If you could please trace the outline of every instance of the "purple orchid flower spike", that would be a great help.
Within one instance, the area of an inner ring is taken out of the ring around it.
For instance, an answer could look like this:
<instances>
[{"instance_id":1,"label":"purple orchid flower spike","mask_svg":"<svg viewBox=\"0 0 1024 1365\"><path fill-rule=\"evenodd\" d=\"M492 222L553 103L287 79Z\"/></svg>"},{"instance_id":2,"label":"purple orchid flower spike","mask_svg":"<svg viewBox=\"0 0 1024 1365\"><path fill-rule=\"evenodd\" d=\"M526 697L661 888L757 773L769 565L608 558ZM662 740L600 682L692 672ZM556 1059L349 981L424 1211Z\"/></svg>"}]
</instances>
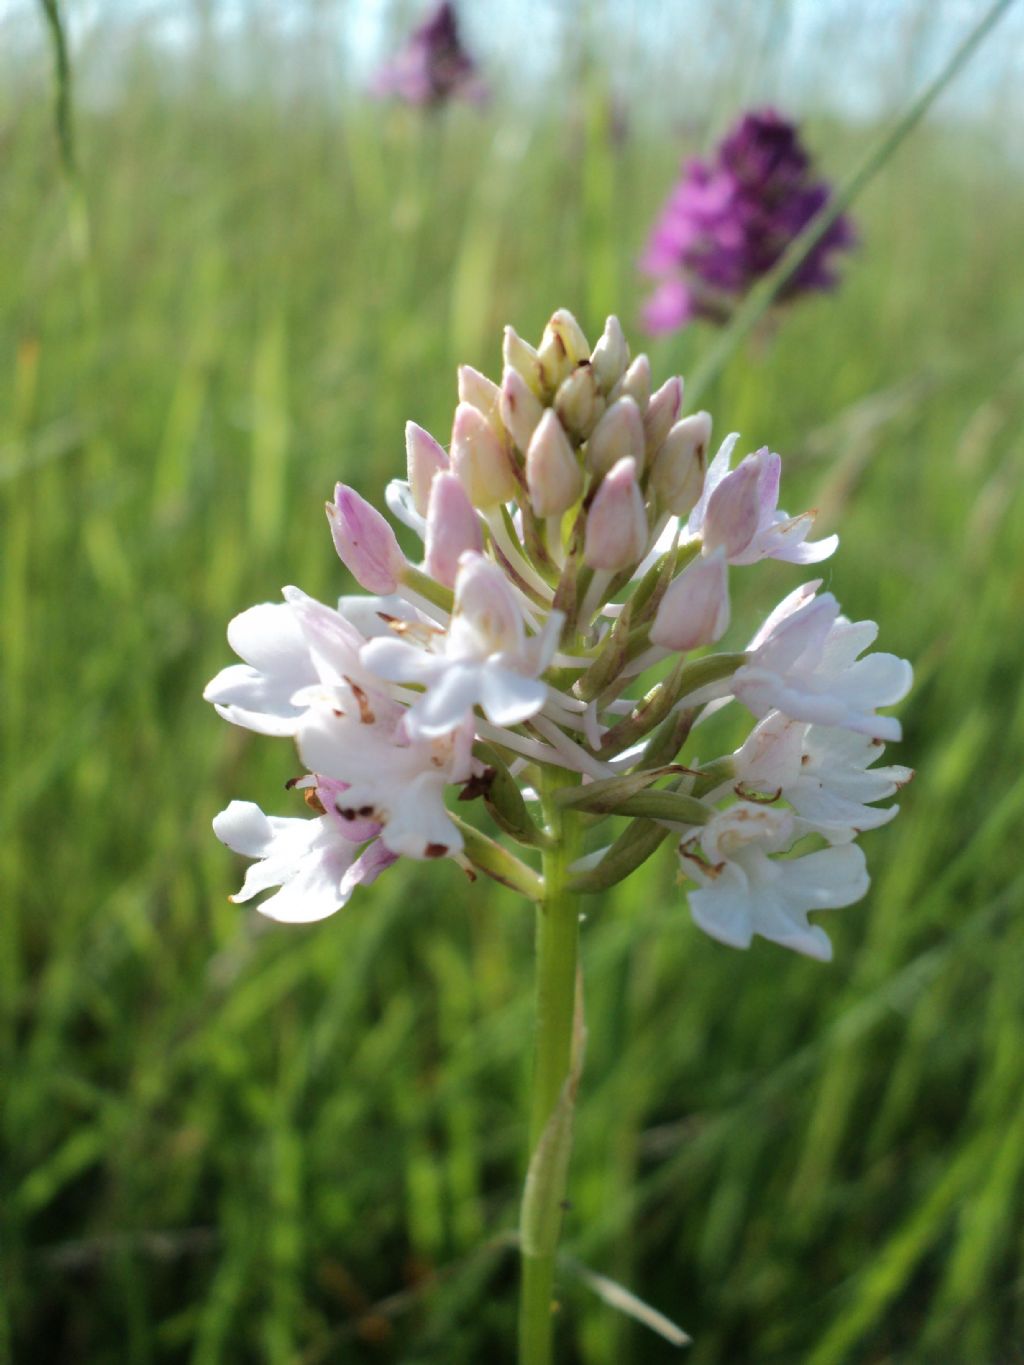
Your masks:
<instances>
[{"instance_id":1,"label":"purple orchid flower spike","mask_svg":"<svg viewBox=\"0 0 1024 1365\"><path fill-rule=\"evenodd\" d=\"M698 317L724 323L749 289L776 264L788 245L816 215L832 196L828 182L813 179L811 163L795 125L771 108L744 114L708 160L689 160L652 231L640 265L657 283L642 312L651 333L673 332ZM780 301L833 287L837 282L834 260L836 253L851 248L857 237L848 216L838 217L780 294Z\"/></svg>"},{"instance_id":2,"label":"purple orchid flower spike","mask_svg":"<svg viewBox=\"0 0 1024 1365\"><path fill-rule=\"evenodd\" d=\"M443 2L413 32L394 58L378 72L374 84L375 93L393 96L405 103L423 107L438 107L458 96L477 103L486 98L486 89L478 74L476 63L462 44L454 6Z\"/></svg>"}]
</instances>

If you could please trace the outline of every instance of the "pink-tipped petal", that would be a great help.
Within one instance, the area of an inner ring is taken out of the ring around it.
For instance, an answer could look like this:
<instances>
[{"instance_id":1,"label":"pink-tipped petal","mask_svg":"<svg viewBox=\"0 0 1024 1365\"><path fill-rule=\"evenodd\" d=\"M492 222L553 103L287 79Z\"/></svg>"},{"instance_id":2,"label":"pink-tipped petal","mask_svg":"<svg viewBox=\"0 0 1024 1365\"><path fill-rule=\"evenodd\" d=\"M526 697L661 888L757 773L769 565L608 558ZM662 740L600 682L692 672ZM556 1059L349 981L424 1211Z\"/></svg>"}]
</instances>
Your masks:
<instances>
[{"instance_id":1,"label":"pink-tipped petal","mask_svg":"<svg viewBox=\"0 0 1024 1365\"><path fill-rule=\"evenodd\" d=\"M382 515L350 487L340 483L336 487L334 503L326 505L335 547L340 558L362 587L373 594L388 594L396 590L407 567L407 562L390 525Z\"/></svg>"},{"instance_id":2,"label":"pink-tipped petal","mask_svg":"<svg viewBox=\"0 0 1024 1365\"><path fill-rule=\"evenodd\" d=\"M406 423L407 477L414 507L419 516L426 516L431 485L436 475L448 469L449 463L447 455L441 446L425 429L412 421Z\"/></svg>"},{"instance_id":3,"label":"pink-tipped petal","mask_svg":"<svg viewBox=\"0 0 1024 1365\"><path fill-rule=\"evenodd\" d=\"M468 551L480 552L483 548L482 532L478 516L460 480L451 472L443 472L436 475L431 488L426 517L425 567L428 574L448 588L454 587L461 555Z\"/></svg>"},{"instance_id":4,"label":"pink-tipped petal","mask_svg":"<svg viewBox=\"0 0 1024 1365\"><path fill-rule=\"evenodd\" d=\"M649 531L642 493L638 482L636 459L623 457L614 465L600 485L589 510L585 534L584 561L589 567L614 572L637 565L645 553Z\"/></svg>"},{"instance_id":5,"label":"pink-tipped petal","mask_svg":"<svg viewBox=\"0 0 1024 1365\"><path fill-rule=\"evenodd\" d=\"M707 557L697 557L670 585L658 608L650 635L651 642L673 651L686 651L715 642L723 635L729 624L730 606L728 587L728 566L724 550L720 547Z\"/></svg>"}]
</instances>

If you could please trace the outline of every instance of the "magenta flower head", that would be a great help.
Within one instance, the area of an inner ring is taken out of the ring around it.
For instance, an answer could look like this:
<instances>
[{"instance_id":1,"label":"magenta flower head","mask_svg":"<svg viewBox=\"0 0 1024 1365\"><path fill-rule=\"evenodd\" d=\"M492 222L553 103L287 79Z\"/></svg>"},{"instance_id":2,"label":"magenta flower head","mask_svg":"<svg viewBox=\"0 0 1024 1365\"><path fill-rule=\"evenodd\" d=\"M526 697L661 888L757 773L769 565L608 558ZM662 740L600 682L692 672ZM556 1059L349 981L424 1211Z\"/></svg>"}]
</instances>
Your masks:
<instances>
[{"instance_id":1,"label":"magenta flower head","mask_svg":"<svg viewBox=\"0 0 1024 1365\"><path fill-rule=\"evenodd\" d=\"M393 96L410 105L437 107L458 96L478 102L485 98L486 90L478 76L476 64L461 42L455 10L451 3L442 3L413 32L394 58L378 72L374 83L375 93Z\"/></svg>"},{"instance_id":2,"label":"magenta flower head","mask_svg":"<svg viewBox=\"0 0 1024 1365\"><path fill-rule=\"evenodd\" d=\"M788 245L828 202L832 191L827 181L814 179L810 160L795 125L771 108L744 114L708 160L692 159L686 165L653 229L640 264L642 270L658 282L644 309L644 323L653 334L674 331L698 317L724 323L747 291L774 266ZM809 291L827 290L837 283L833 257L856 242L852 221L840 215L779 295L784 300Z\"/></svg>"}]
</instances>

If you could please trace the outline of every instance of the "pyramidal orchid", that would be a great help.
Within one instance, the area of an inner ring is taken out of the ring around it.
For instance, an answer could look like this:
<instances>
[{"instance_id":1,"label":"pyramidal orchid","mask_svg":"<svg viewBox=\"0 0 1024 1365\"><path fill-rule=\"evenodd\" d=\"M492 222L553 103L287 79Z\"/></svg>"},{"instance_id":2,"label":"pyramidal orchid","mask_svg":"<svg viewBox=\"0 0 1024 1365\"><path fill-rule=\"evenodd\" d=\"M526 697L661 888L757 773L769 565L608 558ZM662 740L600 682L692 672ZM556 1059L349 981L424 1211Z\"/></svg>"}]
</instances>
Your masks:
<instances>
[{"instance_id":1,"label":"pyramidal orchid","mask_svg":"<svg viewBox=\"0 0 1024 1365\"><path fill-rule=\"evenodd\" d=\"M477 103L485 98L486 90L478 75L476 63L463 43L454 6L446 2L437 5L412 33L392 58L377 72L374 82L375 94L392 96L409 105L436 108L459 96Z\"/></svg>"},{"instance_id":2,"label":"pyramidal orchid","mask_svg":"<svg viewBox=\"0 0 1024 1365\"><path fill-rule=\"evenodd\" d=\"M770 271L792 241L827 204L833 191L827 182L816 178L796 126L772 108L748 112L730 129L709 158L688 160L653 229L639 266L656 285L643 310L644 323L651 333L672 332L698 317L726 323L737 304L756 282ZM805 258L780 295L780 301L835 286L836 278L835 255L853 246L856 234L848 217L840 215Z\"/></svg>"},{"instance_id":3,"label":"pyramidal orchid","mask_svg":"<svg viewBox=\"0 0 1024 1365\"><path fill-rule=\"evenodd\" d=\"M712 422L707 412L685 414L681 379L653 390L647 357L632 357L614 317L593 348L570 313L553 315L536 348L507 328L500 383L463 366L448 450L414 422L407 429L407 473L385 490L390 519L343 483L326 507L335 549L362 592L327 606L288 586L280 603L254 606L232 620L227 637L241 660L218 673L204 693L228 722L293 742L303 765L289 816L267 815L250 802L233 801L213 822L218 838L251 862L239 895L273 920L315 922L341 908L402 859L453 861L472 878L491 877L537 904L537 1017L528 1174L522 1208L521 1361L549 1361L553 1278L583 1033L577 988L581 896L611 888L668 843L696 926L724 944L746 948L756 936L819 960L832 956L828 933L808 916L852 905L870 884L858 835L892 819L897 807L878 807L913 775L902 766L873 767L901 726L882 710L902 700L912 682L909 663L872 651L877 626L847 620L818 579L796 585L743 648L719 648L730 627L730 578L769 558L798 569L833 554L838 537L813 538L814 513L791 516L779 508L781 460L765 446L734 461L738 437L730 434L709 463ZM707 758L700 721L730 703L751 723L737 751Z\"/></svg>"}]
</instances>

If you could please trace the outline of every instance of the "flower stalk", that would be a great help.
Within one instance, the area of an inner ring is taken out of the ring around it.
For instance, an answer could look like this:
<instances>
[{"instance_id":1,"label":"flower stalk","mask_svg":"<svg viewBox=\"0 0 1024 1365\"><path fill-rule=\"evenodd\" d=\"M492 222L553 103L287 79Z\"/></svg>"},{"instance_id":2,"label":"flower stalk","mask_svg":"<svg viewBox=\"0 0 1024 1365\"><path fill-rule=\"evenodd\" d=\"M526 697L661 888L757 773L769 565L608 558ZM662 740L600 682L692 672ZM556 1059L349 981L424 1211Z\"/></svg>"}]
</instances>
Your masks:
<instances>
[{"instance_id":1,"label":"flower stalk","mask_svg":"<svg viewBox=\"0 0 1024 1365\"><path fill-rule=\"evenodd\" d=\"M519 1365L548 1365L553 1357L553 1291L555 1259L563 1209L572 1136L572 1123L582 1058L582 1025L574 1029L574 1020L583 1013L577 1002L579 919L579 897L570 887L570 868L582 849L582 823L577 813L560 805L555 796L559 788L580 783L579 775L555 770L545 773L541 794L545 823L551 842L543 857L544 893L536 908L536 963L534 1057L531 1090L529 1141L530 1156L521 1209L520 1228L522 1267L519 1324ZM578 1040L574 1055L574 1032Z\"/></svg>"}]
</instances>

